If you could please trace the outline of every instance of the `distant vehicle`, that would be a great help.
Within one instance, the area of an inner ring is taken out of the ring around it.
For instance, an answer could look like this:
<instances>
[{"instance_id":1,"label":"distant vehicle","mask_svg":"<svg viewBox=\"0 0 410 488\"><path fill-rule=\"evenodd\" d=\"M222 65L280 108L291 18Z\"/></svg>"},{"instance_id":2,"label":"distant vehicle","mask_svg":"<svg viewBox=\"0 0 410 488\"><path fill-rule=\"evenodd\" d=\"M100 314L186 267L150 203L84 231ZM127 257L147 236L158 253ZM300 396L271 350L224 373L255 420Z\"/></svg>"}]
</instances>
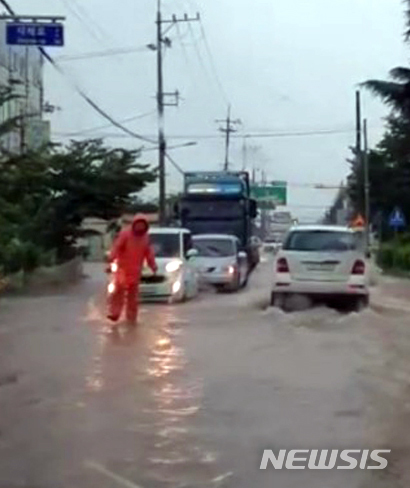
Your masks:
<instances>
[{"instance_id":1,"label":"distant vehicle","mask_svg":"<svg viewBox=\"0 0 410 488\"><path fill-rule=\"evenodd\" d=\"M196 250L192 247L192 237L189 230L180 228L151 228L149 232L150 240L155 254L158 267L158 272L154 275L148 268L144 268L142 275L140 289L140 294L143 299L165 299L171 302L179 302L193 298L198 294L199 288L199 277L196 268L193 263L197 254Z\"/></svg>"},{"instance_id":2,"label":"distant vehicle","mask_svg":"<svg viewBox=\"0 0 410 488\"><path fill-rule=\"evenodd\" d=\"M330 302L336 299L348 302L357 310L368 305L369 297L368 276L365 253L357 237L353 231L345 227L315 226L297 226L290 229L282 249L275 256L271 304L283 308L288 308L289 299L297 295L303 295L313 301L317 300Z\"/></svg>"},{"instance_id":3,"label":"distant vehicle","mask_svg":"<svg viewBox=\"0 0 410 488\"><path fill-rule=\"evenodd\" d=\"M263 244L263 248L264 252L269 253L276 253L282 246L283 240L286 234L287 233L281 232L275 232L266 237Z\"/></svg>"},{"instance_id":4,"label":"distant vehicle","mask_svg":"<svg viewBox=\"0 0 410 488\"><path fill-rule=\"evenodd\" d=\"M235 236L211 234L193 236L193 245L198 254L195 260L195 265L203 281L214 286L219 290L236 291L246 285L248 279L249 267L246 253L242 251L239 239Z\"/></svg>"},{"instance_id":5,"label":"distant vehicle","mask_svg":"<svg viewBox=\"0 0 410 488\"><path fill-rule=\"evenodd\" d=\"M257 205L255 200L250 197L250 187L249 174L245 172L212 172L200 171L193 173L185 173L184 190L183 194L175 206L175 215L181 226L190 230L193 235L213 233L234 235L239 239L242 251L246 252L250 267L255 267L259 261L259 249L251 242L253 227L253 222L257 214Z\"/></svg>"},{"instance_id":6,"label":"distant vehicle","mask_svg":"<svg viewBox=\"0 0 410 488\"><path fill-rule=\"evenodd\" d=\"M293 223L294 219L292 218L292 214L289 212L283 211L279 211L273 213L271 220L272 223L284 225L290 225Z\"/></svg>"}]
</instances>

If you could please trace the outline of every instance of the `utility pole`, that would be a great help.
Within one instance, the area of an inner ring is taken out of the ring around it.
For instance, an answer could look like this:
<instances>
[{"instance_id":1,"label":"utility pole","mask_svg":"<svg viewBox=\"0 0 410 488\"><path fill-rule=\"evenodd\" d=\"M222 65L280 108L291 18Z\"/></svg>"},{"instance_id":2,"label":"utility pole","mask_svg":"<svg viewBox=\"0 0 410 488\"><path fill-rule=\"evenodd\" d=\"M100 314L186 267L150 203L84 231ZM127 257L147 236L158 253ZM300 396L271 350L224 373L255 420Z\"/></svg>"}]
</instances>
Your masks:
<instances>
[{"instance_id":1,"label":"utility pole","mask_svg":"<svg viewBox=\"0 0 410 488\"><path fill-rule=\"evenodd\" d=\"M29 78L29 49L26 45L25 52L24 67L25 65L24 80L25 92L24 96L23 111L21 123L22 124L21 143L21 153L24 154L29 148L30 141L28 140L28 136L29 128L32 122L31 114L29 114L30 83ZM40 112L41 114L41 107Z\"/></svg>"},{"instance_id":2,"label":"utility pole","mask_svg":"<svg viewBox=\"0 0 410 488\"><path fill-rule=\"evenodd\" d=\"M247 168L247 142L246 137L243 138L242 157L243 161L242 162L242 169L244 172Z\"/></svg>"},{"instance_id":3,"label":"utility pole","mask_svg":"<svg viewBox=\"0 0 410 488\"><path fill-rule=\"evenodd\" d=\"M356 147L356 162L360 161L361 152L362 146L361 141L362 143L362 138L361 115L361 101L360 92L358 89L356 92Z\"/></svg>"},{"instance_id":4,"label":"utility pole","mask_svg":"<svg viewBox=\"0 0 410 488\"><path fill-rule=\"evenodd\" d=\"M216 123L226 123L225 127L221 127L219 131L225 134L225 157L224 170L226 173L229 169L229 157L230 141L230 137L231 133L237 132L237 129L235 129L235 125L241 124L241 121L239 119L232 121L231 118L231 106L229 106L228 111L227 118L223 120L217 120Z\"/></svg>"},{"instance_id":5,"label":"utility pole","mask_svg":"<svg viewBox=\"0 0 410 488\"><path fill-rule=\"evenodd\" d=\"M149 46L157 51L157 102L158 122L159 170L159 219L160 225L166 224L166 170L165 166L166 152L166 143L164 121L164 110L165 106L177 106L179 99L179 92L169 93L164 93L163 70L163 47L171 47L171 41L163 32L162 28L164 24L168 24L167 32L174 26L181 22L200 21L199 13L195 18L190 18L185 14L183 18L178 18L174 15L169 19L164 20L162 17L161 6L161 0L158 0L158 7L156 25L157 23L157 36L156 47ZM173 97L175 102L166 103L165 97Z\"/></svg>"},{"instance_id":6,"label":"utility pole","mask_svg":"<svg viewBox=\"0 0 410 488\"><path fill-rule=\"evenodd\" d=\"M366 247L368 252L370 245L370 192L369 169L369 159L368 136L367 119L365 119L363 123L364 152L363 156L364 176L365 205L365 219L366 225L365 229L366 235Z\"/></svg>"},{"instance_id":7,"label":"utility pole","mask_svg":"<svg viewBox=\"0 0 410 488\"><path fill-rule=\"evenodd\" d=\"M163 65L162 46L163 42L162 35L162 23L161 0L158 0L157 25L157 99L158 123L159 165L159 219L160 225L164 224L166 216L166 182L165 167L166 145L164 129L164 110L163 79Z\"/></svg>"},{"instance_id":8,"label":"utility pole","mask_svg":"<svg viewBox=\"0 0 410 488\"><path fill-rule=\"evenodd\" d=\"M268 200L267 199L263 201L263 206L261 214L261 226L263 239L265 239L267 235L267 216L268 212L267 208L268 204ZM266 172L262 169L261 176L261 185L262 187L266 187L267 178L266 177Z\"/></svg>"}]
</instances>

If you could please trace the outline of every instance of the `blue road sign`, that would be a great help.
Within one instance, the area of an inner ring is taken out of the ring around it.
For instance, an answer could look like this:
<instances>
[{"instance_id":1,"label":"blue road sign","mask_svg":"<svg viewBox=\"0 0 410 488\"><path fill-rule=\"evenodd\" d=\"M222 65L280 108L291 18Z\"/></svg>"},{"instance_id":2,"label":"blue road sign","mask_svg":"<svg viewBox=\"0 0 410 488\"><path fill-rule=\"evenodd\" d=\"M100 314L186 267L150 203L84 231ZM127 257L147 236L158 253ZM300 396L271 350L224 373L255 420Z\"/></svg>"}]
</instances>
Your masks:
<instances>
[{"instance_id":1,"label":"blue road sign","mask_svg":"<svg viewBox=\"0 0 410 488\"><path fill-rule=\"evenodd\" d=\"M20 22L12 22L7 24L6 25L6 41L8 45L24 45L47 46L64 46L64 29L62 24L58 23L52 23L38 22L34 23Z\"/></svg>"},{"instance_id":2,"label":"blue road sign","mask_svg":"<svg viewBox=\"0 0 410 488\"><path fill-rule=\"evenodd\" d=\"M404 215L401 209L397 207L396 207L389 217L389 226L394 228L396 229L401 228L406 226L406 220Z\"/></svg>"}]
</instances>

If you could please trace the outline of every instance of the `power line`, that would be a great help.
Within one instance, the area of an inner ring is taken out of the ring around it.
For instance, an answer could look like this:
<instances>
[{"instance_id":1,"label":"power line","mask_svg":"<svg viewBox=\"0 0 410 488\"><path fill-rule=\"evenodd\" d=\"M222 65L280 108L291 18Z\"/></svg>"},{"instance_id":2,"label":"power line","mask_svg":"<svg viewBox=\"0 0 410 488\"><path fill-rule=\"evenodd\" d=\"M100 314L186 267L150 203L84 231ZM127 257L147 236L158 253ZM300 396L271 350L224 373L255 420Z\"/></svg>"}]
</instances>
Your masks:
<instances>
[{"instance_id":1,"label":"power line","mask_svg":"<svg viewBox=\"0 0 410 488\"><path fill-rule=\"evenodd\" d=\"M192 78L195 78L192 73L191 66L188 55L186 46L184 42L183 43L183 39L179 23L176 24L177 36L178 40L181 47L184 60L187 68L191 74Z\"/></svg>"},{"instance_id":2,"label":"power line","mask_svg":"<svg viewBox=\"0 0 410 488\"><path fill-rule=\"evenodd\" d=\"M220 90L226 104L229 104L229 100L222 84L216 68L216 66L212 52L208 41L204 25L202 21L202 19L200 19L200 27L202 34L206 50L207 51L210 62L211 67L213 72L218 86Z\"/></svg>"},{"instance_id":3,"label":"power line","mask_svg":"<svg viewBox=\"0 0 410 488\"><path fill-rule=\"evenodd\" d=\"M112 123L93 127L85 129L79 131L75 131L70 133L69 132L70 136L76 136L84 134L89 133L95 132L99 130L111 127ZM127 123L147 117L156 113L155 109L150 111L136 116L129 117L125 119L118 121L122 124Z\"/></svg>"},{"instance_id":4,"label":"power line","mask_svg":"<svg viewBox=\"0 0 410 488\"><path fill-rule=\"evenodd\" d=\"M143 46L138 48L127 48L109 49L100 51L88 52L71 55L66 55L55 57L55 61L60 62L58 63L80 60L111 56L127 54L133 54L139 52L147 52L147 47Z\"/></svg>"},{"instance_id":5,"label":"power line","mask_svg":"<svg viewBox=\"0 0 410 488\"><path fill-rule=\"evenodd\" d=\"M205 76L211 85L213 83L212 76L211 76L207 67L203 56L198 45L198 41L195 38L193 29L191 25L188 25L188 27L189 33L192 39L192 45L194 48L199 62L205 75Z\"/></svg>"},{"instance_id":6,"label":"power line","mask_svg":"<svg viewBox=\"0 0 410 488\"><path fill-rule=\"evenodd\" d=\"M69 79L70 82L75 91L80 95L83 100L105 119L109 121L112 125L118 128L128 135L134 138L147 142L155 144L157 142L155 141L140 135L128 129L122 125L113 118L106 112L83 91L73 80ZM64 71L54 60L46 51L43 47L37 47L45 59L64 77L68 79L67 75ZM15 12L9 4L7 0L0 0L0 2L6 9L11 16L16 16Z\"/></svg>"},{"instance_id":7,"label":"power line","mask_svg":"<svg viewBox=\"0 0 410 488\"><path fill-rule=\"evenodd\" d=\"M81 10L78 4L76 4L74 0L62 0L62 1L64 5L72 14L86 29L90 34L97 42L101 42L101 36L97 34L96 33L94 29L92 29L91 24L89 21L85 20L78 10Z\"/></svg>"},{"instance_id":8,"label":"power line","mask_svg":"<svg viewBox=\"0 0 410 488\"><path fill-rule=\"evenodd\" d=\"M313 137L316 136L329 136L341 134L350 134L355 132L354 128L349 129L329 129L306 131L273 132L259 133L253 133L235 134L231 135L231 138L272 138ZM184 135L171 135L166 137L170 139L196 139L200 140L213 139L219 139L221 136L210 134L188 134ZM102 137L125 137L118 134L107 133L102 135ZM64 136L68 133L58 133L58 135ZM143 136L146 137L155 137L153 136Z\"/></svg>"},{"instance_id":9,"label":"power line","mask_svg":"<svg viewBox=\"0 0 410 488\"><path fill-rule=\"evenodd\" d=\"M154 144L156 143L156 141L147 137L138 134L130 130L117 121L112 117L104 110L83 91L77 84L77 83L67 77L67 75L57 63L48 54L44 49L40 47L39 50L43 55L62 76L69 80L72 86L85 102L104 118L109 121L111 125L115 126L129 136L133 138Z\"/></svg>"},{"instance_id":10,"label":"power line","mask_svg":"<svg viewBox=\"0 0 410 488\"><path fill-rule=\"evenodd\" d=\"M178 165L168 153L165 154L166 157L177 170L180 174L184 175L185 173L183 169Z\"/></svg>"},{"instance_id":11,"label":"power line","mask_svg":"<svg viewBox=\"0 0 410 488\"><path fill-rule=\"evenodd\" d=\"M110 32L99 25L89 13L86 9L81 3L76 0L70 0L76 7L79 12L84 16L88 25L93 25L95 30L103 41L105 41L109 38L113 39Z\"/></svg>"},{"instance_id":12,"label":"power line","mask_svg":"<svg viewBox=\"0 0 410 488\"><path fill-rule=\"evenodd\" d=\"M199 23L202 36L208 56L211 68L221 95L225 104L229 106L230 102L229 99L219 76L215 61L206 32L204 24L201 17ZM200 10L197 2L193 0L188 0L191 5L198 10Z\"/></svg>"}]
</instances>

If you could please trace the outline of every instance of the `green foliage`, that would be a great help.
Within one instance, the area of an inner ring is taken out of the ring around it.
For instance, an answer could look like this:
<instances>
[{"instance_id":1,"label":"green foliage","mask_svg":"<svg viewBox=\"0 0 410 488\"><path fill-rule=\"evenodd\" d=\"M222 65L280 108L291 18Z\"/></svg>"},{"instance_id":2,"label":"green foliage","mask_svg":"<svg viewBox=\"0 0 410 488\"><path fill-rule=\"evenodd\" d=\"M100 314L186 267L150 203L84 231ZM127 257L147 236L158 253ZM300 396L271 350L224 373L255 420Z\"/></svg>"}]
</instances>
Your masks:
<instances>
[{"instance_id":1,"label":"green foliage","mask_svg":"<svg viewBox=\"0 0 410 488\"><path fill-rule=\"evenodd\" d=\"M378 263L382 268L387 269L392 269L406 271L410 271L410 243L390 242L383 244L380 248L378 255Z\"/></svg>"},{"instance_id":2,"label":"green foliage","mask_svg":"<svg viewBox=\"0 0 410 488\"><path fill-rule=\"evenodd\" d=\"M379 265L383 268L393 268L394 265L395 247L392 243L386 243L382 244L379 250L377 260Z\"/></svg>"},{"instance_id":3,"label":"green foliage","mask_svg":"<svg viewBox=\"0 0 410 488\"><path fill-rule=\"evenodd\" d=\"M385 134L375 149L369 153L370 202L371 218L375 224L377 214L382 216L382 226L378 226L382 231L382 237L390 239L392 232L388 225L388 217L396 206L400 207L405 214L408 222L410 222L410 67L397 67L390 71L390 80L370 80L364 83L363 86L382 99L392 111L387 119ZM363 161L351 162L351 173L348 180L348 193L356 212L364 212L364 174ZM405 0L406 6L406 26L405 39L407 43L410 39L410 0Z\"/></svg>"},{"instance_id":4,"label":"green foliage","mask_svg":"<svg viewBox=\"0 0 410 488\"><path fill-rule=\"evenodd\" d=\"M151 170L148 165L138 163L140 151L106 147L101 140L89 140L79 142L73 141L66 147L58 149L51 146L39 152L29 152L20 155L10 154L0 147L0 252L0 269L4 273L12 273L22 269L29 271L40 265L64 261L75 256L75 243L81 232L81 224L86 217L95 217L109 220L117 218L129 207L135 197L147 184L156 181L156 172ZM0 136L15 128L17 121L11 119L0 125ZM0 90L0 108L13 97L12 92Z\"/></svg>"}]
</instances>

